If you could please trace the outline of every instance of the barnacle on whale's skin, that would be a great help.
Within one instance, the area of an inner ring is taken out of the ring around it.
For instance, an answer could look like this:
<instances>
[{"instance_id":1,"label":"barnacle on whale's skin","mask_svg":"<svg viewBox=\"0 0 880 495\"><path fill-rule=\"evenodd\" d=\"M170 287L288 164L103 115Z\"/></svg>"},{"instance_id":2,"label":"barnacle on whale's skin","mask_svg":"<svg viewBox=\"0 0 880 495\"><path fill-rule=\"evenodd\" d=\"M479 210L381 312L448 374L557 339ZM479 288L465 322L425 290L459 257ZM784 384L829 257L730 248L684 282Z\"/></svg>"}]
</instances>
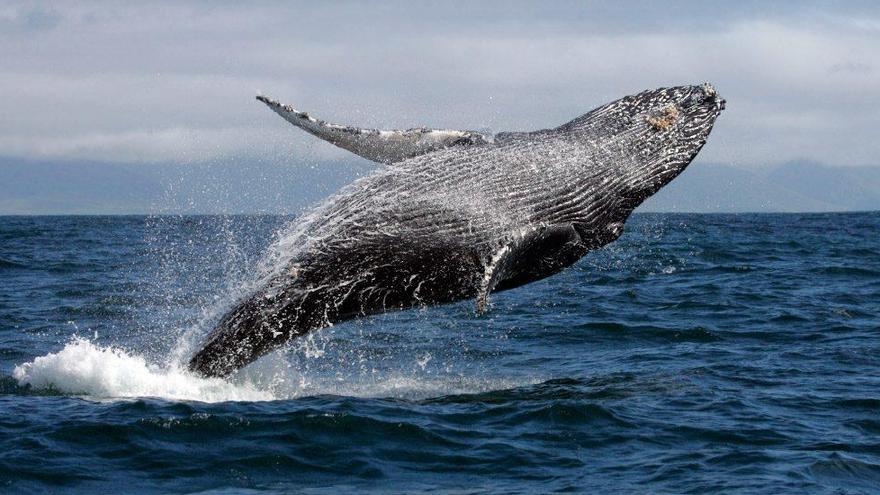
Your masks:
<instances>
[{"instance_id":1,"label":"barnacle on whale's skin","mask_svg":"<svg viewBox=\"0 0 880 495\"><path fill-rule=\"evenodd\" d=\"M659 114L651 115L650 114L645 117L646 121L654 128L659 131L668 130L677 120L680 114L678 109L675 105L671 104L661 110Z\"/></svg>"}]
</instances>

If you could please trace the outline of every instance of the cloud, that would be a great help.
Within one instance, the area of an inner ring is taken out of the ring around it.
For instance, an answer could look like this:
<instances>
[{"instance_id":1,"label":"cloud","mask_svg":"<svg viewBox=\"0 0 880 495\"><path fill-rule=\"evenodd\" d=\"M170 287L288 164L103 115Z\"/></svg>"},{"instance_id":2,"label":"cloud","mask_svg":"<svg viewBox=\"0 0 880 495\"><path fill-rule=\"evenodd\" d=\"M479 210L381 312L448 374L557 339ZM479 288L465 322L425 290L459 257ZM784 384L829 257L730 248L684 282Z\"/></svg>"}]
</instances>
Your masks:
<instances>
[{"instance_id":1,"label":"cloud","mask_svg":"<svg viewBox=\"0 0 880 495\"><path fill-rule=\"evenodd\" d=\"M0 146L8 155L44 159L96 160L123 163L199 163L232 158L280 163L294 161L307 165L317 162L337 160L349 157L347 153L326 143L305 139L287 140L276 130L268 131L260 129L236 127L209 128L170 127L144 130L105 131L93 131L64 136L0 136Z\"/></svg>"},{"instance_id":2,"label":"cloud","mask_svg":"<svg viewBox=\"0 0 880 495\"><path fill-rule=\"evenodd\" d=\"M4 9L0 7L0 30L11 33L29 33L50 30L57 26L62 21L62 16L56 11L37 6L15 9L8 7Z\"/></svg>"},{"instance_id":3,"label":"cloud","mask_svg":"<svg viewBox=\"0 0 880 495\"><path fill-rule=\"evenodd\" d=\"M375 5L307 3L247 6L206 3L127 5L84 2L41 11L24 4L0 8L0 25L18 27L0 30L0 86L7 118L0 121L1 154L130 162L211 160L232 157L299 162L344 155L297 132L252 100L258 90L284 100L328 120L379 127L435 126L503 130L554 126L611 99L649 87L712 81L730 103L704 153L707 160L745 164L781 162L804 156L838 165L870 163L880 156L880 142L874 139L880 118L880 15L871 4L832 9L820 3L801 3L798 9L747 2L735 6L692 2L619 6L606 3L560 3L551 8L534 4L429 4L416 9L405 3Z\"/></svg>"}]
</instances>

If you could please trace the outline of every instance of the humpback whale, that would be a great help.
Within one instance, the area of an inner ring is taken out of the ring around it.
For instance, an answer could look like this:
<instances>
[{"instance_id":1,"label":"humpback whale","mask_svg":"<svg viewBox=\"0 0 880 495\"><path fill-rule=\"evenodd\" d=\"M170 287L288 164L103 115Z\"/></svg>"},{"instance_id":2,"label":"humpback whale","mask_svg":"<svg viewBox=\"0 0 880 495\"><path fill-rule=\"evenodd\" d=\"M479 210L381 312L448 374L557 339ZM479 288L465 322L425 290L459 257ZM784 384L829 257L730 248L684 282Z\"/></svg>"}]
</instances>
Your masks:
<instances>
[{"instance_id":1,"label":"humpback whale","mask_svg":"<svg viewBox=\"0 0 880 495\"><path fill-rule=\"evenodd\" d=\"M725 103L710 84L652 89L608 103L558 127L528 132L503 132L492 136L473 131L419 128L399 131L365 129L328 123L261 95L256 98L294 125L341 148L384 165L347 186L295 223L288 243L296 248L262 279L261 286L225 314L189 362L189 369L204 376L224 377L302 334L361 316L470 299L479 313L486 310L490 293L512 289L560 272L588 253L620 237L624 223L636 207L683 171L703 147Z\"/></svg>"}]
</instances>

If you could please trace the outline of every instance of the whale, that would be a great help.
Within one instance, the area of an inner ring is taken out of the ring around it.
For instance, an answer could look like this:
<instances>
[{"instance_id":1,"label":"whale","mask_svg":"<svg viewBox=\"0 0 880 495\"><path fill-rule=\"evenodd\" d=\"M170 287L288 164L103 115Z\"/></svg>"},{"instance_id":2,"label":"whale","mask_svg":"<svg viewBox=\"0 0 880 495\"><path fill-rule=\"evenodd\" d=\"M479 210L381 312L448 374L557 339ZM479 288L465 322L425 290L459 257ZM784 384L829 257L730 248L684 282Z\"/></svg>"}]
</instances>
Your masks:
<instances>
[{"instance_id":1,"label":"whale","mask_svg":"<svg viewBox=\"0 0 880 495\"><path fill-rule=\"evenodd\" d=\"M610 102L555 128L490 134L475 131L423 128L400 130L376 130L329 123L262 95L256 98L293 125L325 141L379 164L376 169L345 187L293 222L285 239L286 253L260 278L259 283L224 314L187 364L190 371L206 377L226 377L300 336L351 319L398 310L472 300L476 314L488 311L492 293L513 289L561 272L589 253L618 239L633 210L684 171L704 146L726 102L709 83L651 89Z\"/></svg>"}]
</instances>

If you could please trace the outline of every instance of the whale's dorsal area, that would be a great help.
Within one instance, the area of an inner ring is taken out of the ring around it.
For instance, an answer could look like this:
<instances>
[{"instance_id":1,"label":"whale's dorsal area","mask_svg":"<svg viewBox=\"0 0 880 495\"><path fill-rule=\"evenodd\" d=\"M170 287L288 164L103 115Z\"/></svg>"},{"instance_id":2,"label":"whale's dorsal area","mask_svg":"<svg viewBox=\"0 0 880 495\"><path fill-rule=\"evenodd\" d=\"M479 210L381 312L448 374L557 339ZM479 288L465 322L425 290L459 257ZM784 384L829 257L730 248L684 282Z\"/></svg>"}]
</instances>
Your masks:
<instances>
[{"instance_id":1,"label":"whale's dorsal area","mask_svg":"<svg viewBox=\"0 0 880 495\"><path fill-rule=\"evenodd\" d=\"M367 159L382 163L392 163L453 146L470 146L491 144L492 138L475 131L419 128L403 130L381 130L348 126L329 123L311 116L265 96L256 96L257 100L263 102L287 121L313 135Z\"/></svg>"}]
</instances>

